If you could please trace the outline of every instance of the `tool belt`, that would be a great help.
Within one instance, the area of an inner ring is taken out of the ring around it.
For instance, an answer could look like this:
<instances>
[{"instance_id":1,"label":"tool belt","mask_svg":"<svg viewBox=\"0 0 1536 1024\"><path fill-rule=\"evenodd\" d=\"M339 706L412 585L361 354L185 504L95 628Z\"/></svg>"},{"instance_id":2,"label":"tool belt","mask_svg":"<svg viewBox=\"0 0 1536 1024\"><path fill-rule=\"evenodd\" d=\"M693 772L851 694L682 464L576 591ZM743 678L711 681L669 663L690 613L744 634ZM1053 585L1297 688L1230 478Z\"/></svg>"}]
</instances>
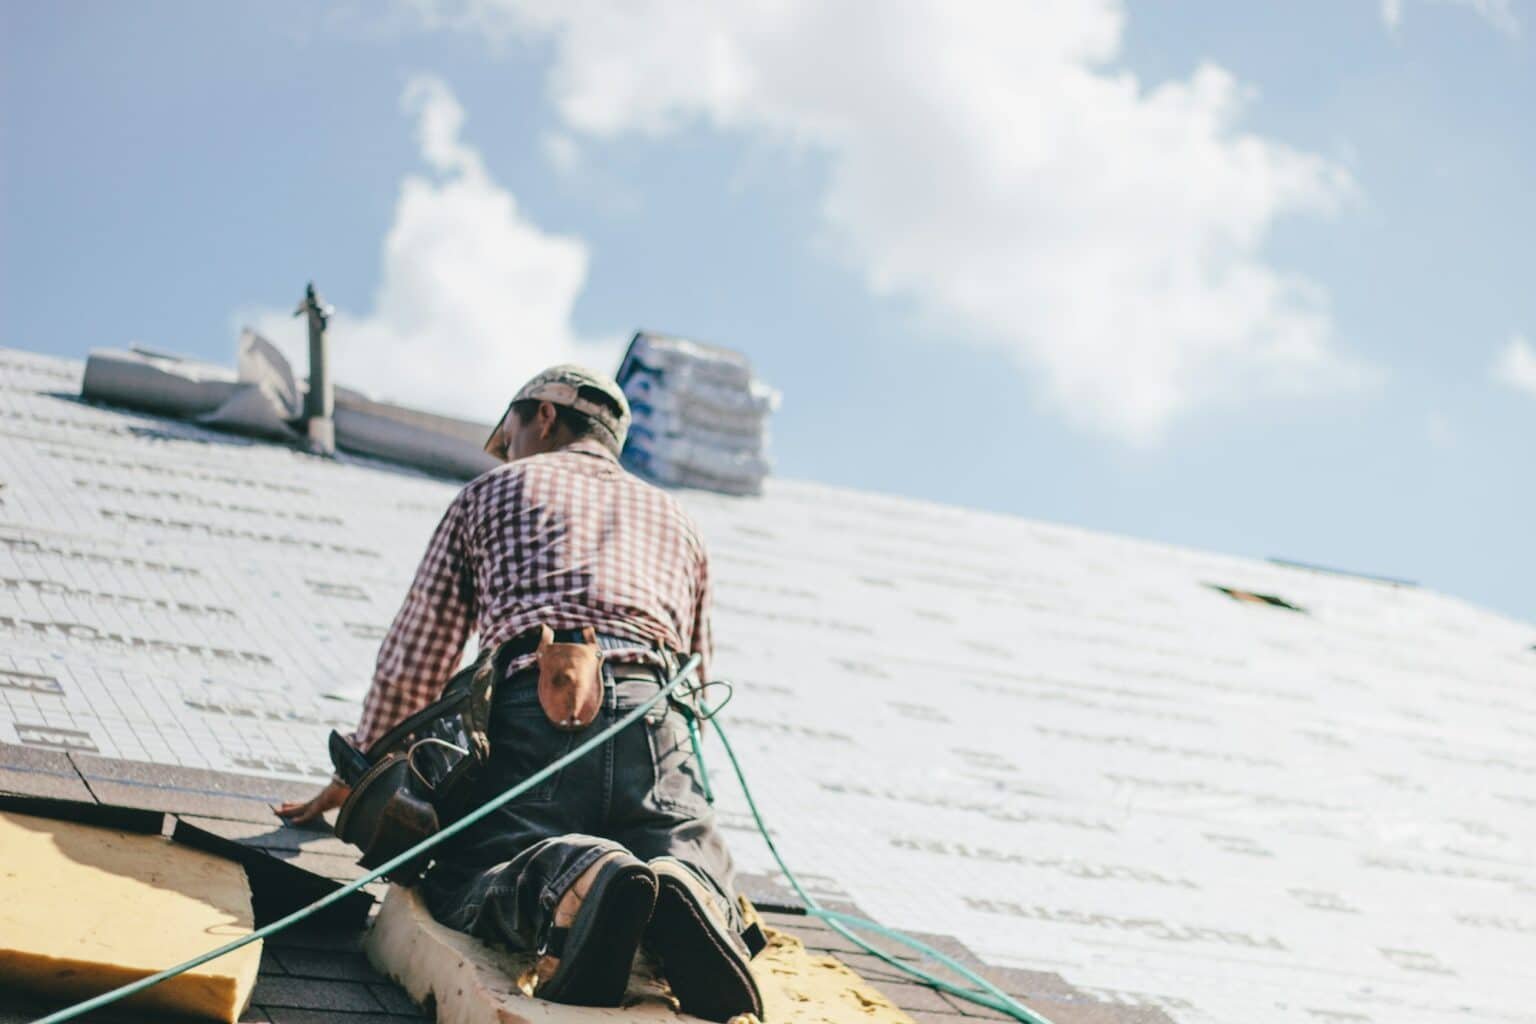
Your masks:
<instances>
[{"instance_id":1,"label":"tool belt","mask_svg":"<svg viewBox=\"0 0 1536 1024\"><path fill-rule=\"evenodd\" d=\"M637 646L617 637L597 637L591 628L555 631L541 624L481 654L474 664L453 675L436 701L402 721L362 753L335 730L328 741L337 777L352 788L337 819L336 835L361 850L360 866L374 869L471 811L475 785L491 753L489 726L492 701L512 659L531 653L538 654L538 697L544 713L555 728L576 733L589 727L601 709L603 689L601 671L605 647ZM391 881L412 884L426 867L425 854L388 873ZM673 665L677 656L661 649L664 660Z\"/></svg>"}]
</instances>

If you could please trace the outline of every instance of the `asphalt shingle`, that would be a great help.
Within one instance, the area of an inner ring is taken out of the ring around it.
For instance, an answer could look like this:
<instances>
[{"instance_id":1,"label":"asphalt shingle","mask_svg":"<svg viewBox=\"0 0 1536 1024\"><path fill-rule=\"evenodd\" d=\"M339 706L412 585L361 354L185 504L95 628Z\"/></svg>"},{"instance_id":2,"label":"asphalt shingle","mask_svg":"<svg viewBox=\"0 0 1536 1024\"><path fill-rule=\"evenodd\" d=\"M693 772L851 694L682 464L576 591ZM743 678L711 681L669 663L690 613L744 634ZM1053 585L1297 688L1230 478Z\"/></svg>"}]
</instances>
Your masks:
<instances>
[{"instance_id":1,"label":"asphalt shingle","mask_svg":"<svg viewBox=\"0 0 1536 1024\"><path fill-rule=\"evenodd\" d=\"M1061 1014L1165 1012L1178 1020L1412 1018L1431 1024L1509 1020L1528 1012L1529 894L1536 889L1536 816L1527 795L1536 700L1536 629L1419 588L1177 548L1011 517L777 479L757 499L679 492L710 543L716 585L717 670L738 685L722 720L784 855L819 899L857 903L893 926L958 937L984 962L1053 970L1096 1004L1059 999ZM151 416L70 400L80 364L6 350L0 396L0 740L38 752L41 761L0 760L0 786L83 798L59 757L75 754L95 798L207 817L268 824L267 799L311 793L326 778L325 734L353 726L378 643L455 483L345 455L332 461ZM720 822L743 873L768 878L776 871L712 734L705 737ZM1299 609L1236 600L1215 587L1278 598ZM842 941L807 922L811 942L839 949ZM258 778L218 785L198 770ZM296 842L304 857L341 856Z\"/></svg>"}]
</instances>

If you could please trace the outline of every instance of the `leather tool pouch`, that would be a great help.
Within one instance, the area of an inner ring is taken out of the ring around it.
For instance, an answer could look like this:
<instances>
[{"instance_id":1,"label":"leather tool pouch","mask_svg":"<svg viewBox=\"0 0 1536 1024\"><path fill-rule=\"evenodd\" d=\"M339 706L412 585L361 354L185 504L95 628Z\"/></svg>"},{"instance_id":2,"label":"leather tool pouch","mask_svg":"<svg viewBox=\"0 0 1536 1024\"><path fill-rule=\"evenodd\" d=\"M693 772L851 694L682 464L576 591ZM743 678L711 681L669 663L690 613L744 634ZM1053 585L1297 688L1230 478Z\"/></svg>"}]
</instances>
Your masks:
<instances>
[{"instance_id":1,"label":"leather tool pouch","mask_svg":"<svg viewBox=\"0 0 1536 1024\"><path fill-rule=\"evenodd\" d=\"M537 652L539 669L538 696L542 709L553 726L561 731L576 732L586 729L596 717L601 707L603 691L601 675L602 653L592 628L581 629L578 642L558 642L556 634L547 626L542 626ZM558 641L564 641L567 634L561 633Z\"/></svg>"}]
</instances>

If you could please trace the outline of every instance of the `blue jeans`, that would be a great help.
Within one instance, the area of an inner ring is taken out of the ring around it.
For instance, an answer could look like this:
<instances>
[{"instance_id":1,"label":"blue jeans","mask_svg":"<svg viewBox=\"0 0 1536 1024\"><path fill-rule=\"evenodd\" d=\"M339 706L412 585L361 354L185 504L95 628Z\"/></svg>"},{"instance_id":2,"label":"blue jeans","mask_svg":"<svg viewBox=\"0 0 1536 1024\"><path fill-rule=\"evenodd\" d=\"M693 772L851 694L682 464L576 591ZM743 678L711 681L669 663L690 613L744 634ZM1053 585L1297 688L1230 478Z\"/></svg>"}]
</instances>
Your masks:
<instances>
[{"instance_id":1,"label":"blue jeans","mask_svg":"<svg viewBox=\"0 0 1536 1024\"><path fill-rule=\"evenodd\" d=\"M666 855L680 860L717 894L733 931L743 928L735 898L732 863L702 789L683 714L663 703L610 740L440 846L420 886L434 917L447 926L518 949L537 950L563 893L597 858L622 849L645 861ZM547 721L537 698L537 669L521 672L501 683L494 696L490 723L491 757L478 785L476 807L538 771L652 696L662 685L661 672L643 666L604 665L604 706L593 724L581 733L560 732Z\"/></svg>"}]
</instances>

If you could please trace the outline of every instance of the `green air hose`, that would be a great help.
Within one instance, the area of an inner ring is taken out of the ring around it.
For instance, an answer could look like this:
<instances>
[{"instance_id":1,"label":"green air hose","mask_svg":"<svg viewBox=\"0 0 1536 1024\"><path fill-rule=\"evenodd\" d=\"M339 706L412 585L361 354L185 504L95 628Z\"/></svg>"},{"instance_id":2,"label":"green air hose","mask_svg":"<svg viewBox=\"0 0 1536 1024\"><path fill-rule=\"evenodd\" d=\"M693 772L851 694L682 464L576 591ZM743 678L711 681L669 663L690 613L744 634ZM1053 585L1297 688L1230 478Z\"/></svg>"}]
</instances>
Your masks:
<instances>
[{"instance_id":1,"label":"green air hose","mask_svg":"<svg viewBox=\"0 0 1536 1024\"><path fill-rule=\"evenodd\" d=\"M1052 1024L1047 1018L1027 1008L992 983L945 954L916 939L867 919L823 908L804 888L781 856L762 817L740 764L723 728L715 723L716 731L738 779L755 823L779 869L805 905L809 914L824 921L836 932L886 963L929 986L1008 1015L1025 1024ZM974 984L975 989L958 986L897 958L854 934L848 926L863 928L918 951ZM697 733L696 716L710 722L719 709L711 709L700 700L698 714L681 702L674 703L685 715L694 751L703 773L702 752Z\"/></svg>"},{"instance_id":2,"label":"green air hose","mask_svg":"<svg viewBox=\"0 0 1536 1024\"><path fill-rule=\"evenodd\" d=\"M697 669L701 658L694 654L658 692L601 732L469 814L369 872L315 902L248 934L189 960L38 1019L32 1024L61 1024L150 988L162 981L279 932L336 903L467 828L584 755L643 717L654 705L671 697ZM912 938L868 920L822 908L801 885L781 857L758 810L741 767L723 730L715 725L758 828L779 867L812 915L824 920L831 928L882 960L933 987L1006 1014L1026 1024L1051 1024L1047 1019L1029 1010L991 983L944 954ZM897 959L851 933L847 925L869 929L927 955L976 985L974 990L957 986ZM678 701L673 704L684 712L701 774L704 770L695 717L711 720L719 709L710 709L701 702L702 716Z\"/></svg>"}]
</instances>

